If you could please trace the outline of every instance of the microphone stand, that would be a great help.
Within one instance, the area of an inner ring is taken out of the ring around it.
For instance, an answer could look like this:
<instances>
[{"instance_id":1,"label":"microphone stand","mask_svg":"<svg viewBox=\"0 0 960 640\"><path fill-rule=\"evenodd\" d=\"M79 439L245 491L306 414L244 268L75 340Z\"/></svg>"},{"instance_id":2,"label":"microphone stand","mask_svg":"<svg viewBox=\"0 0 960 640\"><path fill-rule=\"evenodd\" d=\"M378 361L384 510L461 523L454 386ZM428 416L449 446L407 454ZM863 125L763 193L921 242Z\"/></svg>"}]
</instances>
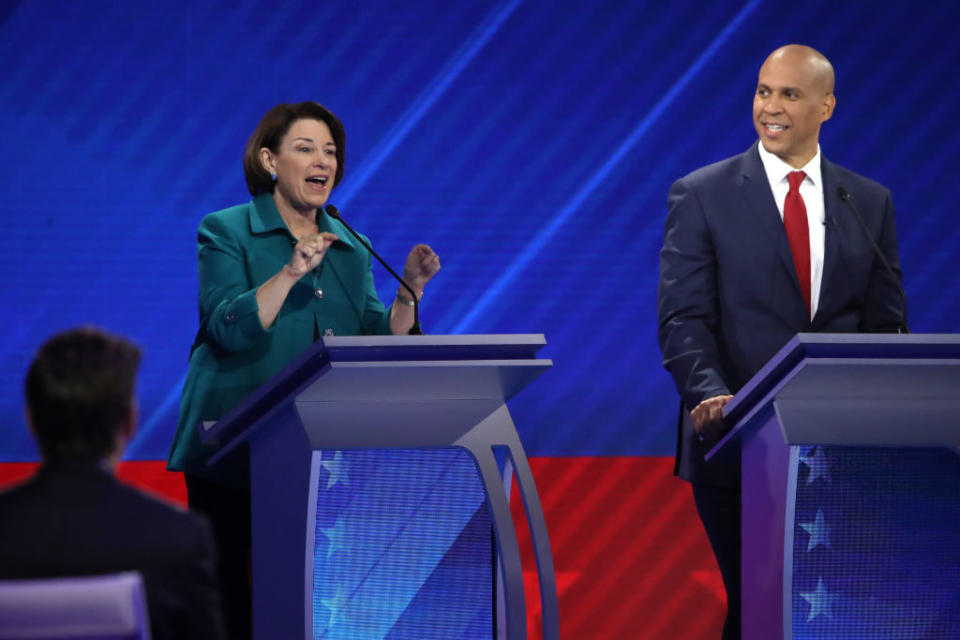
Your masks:
<instances>
[{"instance_id":1,"label":"microphone stand","mask_svg":"<svg viewBox=\"0 0 960 640\"><path fill-rule=\"evenodd\" d=\"M875 254L881 261L886 271L893 281L897 288L903 303L902 314L902 322L898 329L898 334L906 333L910 333L906 318L907 304L907 299L906 294L895 273L889 262L877 243L855 205L848 190L842 184L837 188L837 193L840 198L852 212L872 246Z\"/></svg>"},{"instance_id":2,"label":"microphone stand","mask_svg":"<svg viewBox=\"0 0 960 640\"><path fill-rule=\"evenodd\" d=\"M414 313L414 323L408 333L410 335L424 335L419 320L419 301L414 291L387 263L380 255L375 252L369 243L364 240L362 236L346 223L335 206L327 204L324 211L333 218L337 220L351 233L353 237L363 245L379 262L409 293L413 301Z\"/></svg>"}]
</instances>

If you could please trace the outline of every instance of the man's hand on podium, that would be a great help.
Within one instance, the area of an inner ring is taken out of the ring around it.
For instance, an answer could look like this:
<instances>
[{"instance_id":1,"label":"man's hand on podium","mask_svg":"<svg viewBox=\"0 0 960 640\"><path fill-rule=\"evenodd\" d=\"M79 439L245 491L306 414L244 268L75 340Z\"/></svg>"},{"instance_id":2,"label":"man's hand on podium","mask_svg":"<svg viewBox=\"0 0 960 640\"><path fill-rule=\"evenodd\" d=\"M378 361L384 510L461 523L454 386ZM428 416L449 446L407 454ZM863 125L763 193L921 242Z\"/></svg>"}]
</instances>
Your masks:
<instances>
[{"instance_id":1,"label":"man's hand on podium","mask_svg":"<svg viewBox=\"0 0 960 640\"><path fill-rule=\"evenodd\" d=\"M695 430L702 437L712 436L719 437L725 432L726 427L723 423L723 407L734 397L731 395L721 395L706 399L698 404L690 413L692 422Z\"/></svg>"}]
</instances>

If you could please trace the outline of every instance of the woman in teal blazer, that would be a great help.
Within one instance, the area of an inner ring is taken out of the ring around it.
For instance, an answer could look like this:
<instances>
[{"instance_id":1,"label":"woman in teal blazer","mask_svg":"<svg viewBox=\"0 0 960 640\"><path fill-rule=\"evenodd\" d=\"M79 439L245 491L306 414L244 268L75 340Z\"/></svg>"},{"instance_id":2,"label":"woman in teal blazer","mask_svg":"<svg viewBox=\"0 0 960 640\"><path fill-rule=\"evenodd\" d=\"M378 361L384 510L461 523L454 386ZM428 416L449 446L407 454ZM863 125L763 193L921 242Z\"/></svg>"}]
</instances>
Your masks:
<instances>
[{"instance_id":1,"label":"woman in teal blazer","mask_svg":"<svg viewBox=\"0 0 960 640\"><path fill-rule=\"evenodd\" d=\"M403 289L387 309L375 293L370 253L346 231L342 224L322 211L330 192L343 177L345 132L339 119L318 103L278 104L265 115L247 143L242 164L252 202L211 213L202 220L198 234L199 297L200 324L182 394L178 423L168 461L168 469L185 471L190 508L207 514L213 523L221 558L221 578L230 637L249 637L249 577L247 572L250 542L249 491L246 460L210 467L205 464L213 449L200 443L198 427L216 421L323 335L406 334L413 324L413 302ZM420 298L424 286L439 269L439 259L428 246L420 244L410 250L403 277Z\"/></svg>"}]
</instances>

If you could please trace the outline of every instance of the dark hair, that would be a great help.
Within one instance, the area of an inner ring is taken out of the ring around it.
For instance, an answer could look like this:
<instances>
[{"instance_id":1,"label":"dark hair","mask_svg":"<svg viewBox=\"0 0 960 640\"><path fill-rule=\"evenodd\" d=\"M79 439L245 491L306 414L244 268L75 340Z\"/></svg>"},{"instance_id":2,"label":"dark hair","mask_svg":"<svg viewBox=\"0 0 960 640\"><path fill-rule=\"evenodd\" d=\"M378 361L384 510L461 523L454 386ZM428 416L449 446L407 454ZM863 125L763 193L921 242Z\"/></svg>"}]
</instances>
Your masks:
<instances>
[{"instance_id":1,"label":"dark hair","mask_svg":"<svg viewBox=\"0 0 960 640\"><path fill-rule=\"evenodd\" d=\"M134 395L135 378L141 355L139 348L127 340L93 327L80 327L54 335L40 347L28 371L25 381L25 392L32 428L45 461L104 459L114 452L116 434L129 417Z\"/></svg>"},{"instance_id":2,"label":"dark hair","mask_svg":"<svg viewBox=\"0 0 960 640\"><path fill-rule=\"evenodd\" d=\"M265 114L247 142L243 156L243 167L248 190L253 196L274 191L275 184L267 170L263 168L259 157L260 149L265 147L277 154L280 142L295 121L302 119L312 119L326 123L329 128L336 146L337 169L334 181L334 187L342 180L345 161L345 131L342 123L333 113L318 103L307 101L294 104L279 103Z\"/></svg>"}]
</instances>

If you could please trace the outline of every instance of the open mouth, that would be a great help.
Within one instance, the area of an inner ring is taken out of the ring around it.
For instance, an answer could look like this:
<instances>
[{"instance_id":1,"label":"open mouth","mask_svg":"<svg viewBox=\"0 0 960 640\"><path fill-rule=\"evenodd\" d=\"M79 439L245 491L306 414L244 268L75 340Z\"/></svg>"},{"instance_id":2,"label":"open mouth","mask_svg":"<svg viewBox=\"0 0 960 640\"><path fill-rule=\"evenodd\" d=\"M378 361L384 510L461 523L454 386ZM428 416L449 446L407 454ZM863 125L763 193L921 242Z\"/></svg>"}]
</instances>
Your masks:
<instances>
[{"instance_id":1,"label":"open mouth","mask_svg":"<svg viewBox=\"0 0 960 640\"><path fill-rule=\"evenodd\" d=\"M766 131L770 134L775 135L785 131L789 126L777 123L764 123L763 125Z\"/></svg>"},{"instance_id":2,"label":"open mouth","mask_svg":"<svg viewBox=\"0 0 960 640\"><path fill-rule=\"evenodd\" d=\"M307 182L324 187L327 185L329 178L325 176L313 176L307 178Z\"/></svg>"}]
</instances>

